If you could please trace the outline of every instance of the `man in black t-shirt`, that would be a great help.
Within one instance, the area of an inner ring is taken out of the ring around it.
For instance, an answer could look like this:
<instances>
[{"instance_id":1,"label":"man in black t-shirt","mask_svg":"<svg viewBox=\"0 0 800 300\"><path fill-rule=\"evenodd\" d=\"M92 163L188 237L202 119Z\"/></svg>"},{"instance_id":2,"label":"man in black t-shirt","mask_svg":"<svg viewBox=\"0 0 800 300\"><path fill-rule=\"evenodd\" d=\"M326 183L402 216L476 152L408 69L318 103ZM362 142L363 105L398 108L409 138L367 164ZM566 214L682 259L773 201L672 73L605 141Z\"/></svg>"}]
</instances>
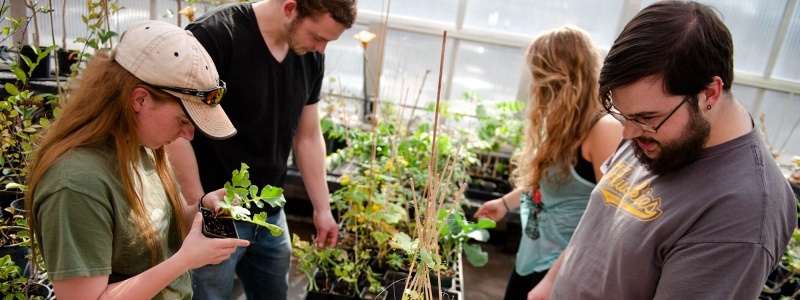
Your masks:
<instances>
[{"instance_id":1,"label":"man in black t-shirt","mask_svg":"<svg viewBox=\"0 0 800 300\"><path fill-rule=\"evenodd\" d=\"M248 164L252 184L262 187L268 185L282 187L286 176L288 156L293 147L300 172L314 208L313 218L317 229L316 240L319 245L331 247L336 244L338 229L330 210L325 167L325 148L319 124L318 105L324 69L324 51L327 43L338 38L355 21L356 0L299 1L295 0L266 0L258 3L236 3L219 6L187 26L210 54L228 90L221 104L239 133L226 140L213 140L198 135L191 143L181 139L170 146L171 159L186 199L194 202L231 179L231 171L239 168L241 163ZM248 299L287 299L291 244L284 212L279 208L273 209L263 208L269 215L268 222L283 227L284 233L276 238L264 228L245 222L236 222L239 237L251 241L250 247L237 250L227 262L195 270L192 274L195 299L230 299L234 270L242 284ZM215 203L210 194L204 197L204 204ZM256 208L253 213L262 211Z\"/></svg>"}]
</instances>

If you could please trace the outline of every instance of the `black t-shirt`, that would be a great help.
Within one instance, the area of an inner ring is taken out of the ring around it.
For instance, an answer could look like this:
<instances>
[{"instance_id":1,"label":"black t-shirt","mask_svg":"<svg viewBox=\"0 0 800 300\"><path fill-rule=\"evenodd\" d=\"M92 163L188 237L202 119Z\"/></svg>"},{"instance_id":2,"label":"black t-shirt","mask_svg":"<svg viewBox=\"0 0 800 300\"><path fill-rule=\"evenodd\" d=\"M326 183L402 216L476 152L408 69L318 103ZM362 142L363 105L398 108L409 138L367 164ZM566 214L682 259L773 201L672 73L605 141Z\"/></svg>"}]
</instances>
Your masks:
<instances>
[{"instance_id":1,"label":"black t-shirt","mask_svg":"<svg viewBox=\"0 0 800 300\"><path fill-rule=\"evenodd\" d=\"M251 183L261 187L268 185L282 187L286 176L287 163L302 110L308 105L318 103L324 70L324 55L312 52L299 56L290 50L282 62L278 62L270 52L260 32L251 3L236 3L221 6L205 14L187 27L207 50L217 67L221 80L226 82L228 90L220 104L237 130L237 135L225 140L212 140L200 134L196 134L192 143L197 159L202 187L207 191L218 189L230 180L232 171L239 168L242 162L249 166ZM271 214L280 210L264 208Z\"/></svg>"}]
</instances>

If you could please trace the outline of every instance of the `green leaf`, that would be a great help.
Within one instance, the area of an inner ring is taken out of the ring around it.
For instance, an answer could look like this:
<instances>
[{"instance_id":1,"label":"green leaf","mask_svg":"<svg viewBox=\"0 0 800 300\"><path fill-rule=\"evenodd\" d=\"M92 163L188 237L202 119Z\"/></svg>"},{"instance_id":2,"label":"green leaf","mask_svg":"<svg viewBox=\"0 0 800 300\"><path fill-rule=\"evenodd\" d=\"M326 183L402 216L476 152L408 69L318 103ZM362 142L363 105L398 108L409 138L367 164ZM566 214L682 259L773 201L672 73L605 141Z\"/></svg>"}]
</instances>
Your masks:
<instances>
[{"instance_id":1,"label":"green leaf","mask_svg":"<svg viewBox=\"0 0 800 300\"><path fill-rule=\"evenodd\" d=\"M473 266L477 267L481 267L485 265L488 261L488 253L484 252L479 245L467 244L462 245L465 256L466 255L467 259Z\"/></svg>"},{"instance_id":2,"label":"green leaf","mask_svg":"<svg viewBox=\"0 0 800 300\"><path fill-rule=\"evenodd\" d=\"M10 83L6 83L5 86L5 88L6 92L7 92L13 96L14 95L18 95L19 93L19 92L18 88L14 85Z\"/></svg>"},{"instance_id":3,"label":"green leaf","mask_svg":"<svg viewBox=\"0 0 800 300\"><path fill-rule=\"evenodd\" d=\"M267 223L267 220L268 216L265 211L260 213L253 216L252 220L250 220L251 223L262 226L267 228L273 236L278 236L282 234L283 230L282 228L273 224Z\"/></svg>"},{"instance_id":4,"label":"green leaf","mask_svg":"<svg viewBox=\"0 0 800 300\"><path fill-rule=\"evenodd\" d=\"M413 253L417 247L418 243L416 239L413 242L411 239L406 233L400 232L393 235L391 243L392 247L401 249L408 253Z\"/></svg>"},{"instance_id":5,"label":"green leaf","mask_svg":"<svg viewBox=\"0 0 800 300\"><path fill-rule=\"evenodd\" d=\"M434 268L436 265L430 253L427 249L423 248L420 251L420 258L422 262L426 264L429 268Z\"/></svg>"},{"instance_id":6,"label":"green leaf","mask_svg":"<svg viewBox=\"0 0 800 300\"><path fill-rule=\"evenodd\" d=\"M478 230L474 230L467 233L467 236L475 240L483 242L487 242L489 239L489 233L487 230L483 229L476 229Z\"/></svg>"},{"instance_id":7,"label":"green leaf","mask_svg":"<svg viewBox=\"0 0 800 300\"><path fill-rule=\"evenodd\" d=\"M493 221L493 220L486 218L479 218L477 224L479 228L487 229L491 229L496 227L496 222Z\"/></svg>"},{"instance_id":8,"label":"green leaf","mask_svg":"<svg viewBox=\"0 0 800 300\"><path fill-rule=\"evenodd\" d=\"M27 82L28 77L27 75L21 68L17 67L13 67L12 70L16 77L18 79L24 83Z\"/></svg>"},{"instance_id":9,"label":"green leaf","mask_svg":"<svg viewBox=\"0 0 800 300\"><path fill-rule=\"evenodd\" d=\"M389 240L390 236L388 233L380 231L373 231L372 234L372 236L375 240L378 245L382 245L384 244Z\"/></svg>"},{"instance_id":10,"label":"green leaf","mask_svg":"<svg viewBox=\"0 0 800 300\"><path fill-rule=\"evenodd\" d=\"M23 191L27 190L27 187L28 186L16 183L11 182L13 183L8 183L5 187L5 189L10 190L17 189Z\"/></svg>"}]
</instances>

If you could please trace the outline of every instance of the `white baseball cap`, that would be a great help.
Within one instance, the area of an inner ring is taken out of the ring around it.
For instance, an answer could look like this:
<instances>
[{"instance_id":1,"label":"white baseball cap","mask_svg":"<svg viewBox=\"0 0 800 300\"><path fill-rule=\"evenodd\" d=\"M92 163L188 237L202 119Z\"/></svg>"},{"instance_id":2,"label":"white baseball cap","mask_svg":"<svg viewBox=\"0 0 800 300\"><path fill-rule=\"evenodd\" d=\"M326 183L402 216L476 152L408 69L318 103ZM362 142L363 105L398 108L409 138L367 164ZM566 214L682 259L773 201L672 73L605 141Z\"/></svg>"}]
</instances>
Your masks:
<instances>
[{"instance_id":1,"label":"white baseball cap","mask_svg":"<svg viewBox=\"0 0 800 300\"><path fill-rule=\"evenodd\" d=\"M226 139L236 134L236 130L219 104L226 90L225 83L220 80L214 63L204 48L190 32L179 27L162 21L149 20L135 23L123 33L118 44L111 55L114 60L135 76L149 85L162 90L180 99L179 102L197 129L211 139Z\"/></svg>"}]
</instances>

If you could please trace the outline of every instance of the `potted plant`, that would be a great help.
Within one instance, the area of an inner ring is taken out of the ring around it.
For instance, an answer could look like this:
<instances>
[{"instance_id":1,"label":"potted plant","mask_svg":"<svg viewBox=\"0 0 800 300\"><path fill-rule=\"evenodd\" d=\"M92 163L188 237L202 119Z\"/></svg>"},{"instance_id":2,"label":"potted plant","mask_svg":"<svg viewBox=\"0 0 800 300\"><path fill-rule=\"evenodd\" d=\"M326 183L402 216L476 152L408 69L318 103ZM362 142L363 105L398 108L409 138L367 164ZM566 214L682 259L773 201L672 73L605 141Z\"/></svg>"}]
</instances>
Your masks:
<instances>
[{"instance_id":1,"label":"potted plant","mask_svg":"<svg viewBox=\"0 0 800 300\"><path fill-rule=\"evenodd\" d=\"M30 254L29 245L30 237L29 230L26 225L25 219L11 208L6 208L6 210L14 215L8 219L1 220L0 227L0 256L9 256L12 261L18 266L23 267L28 267L30 259L29 254Z\"/></svg>"},{"instance_id":2,"label":"potted plant","mask_svg":"<svg viewBox=\"0 0 800 300\"><path fill-rule=\"evenodd\" d=\"M352 251L345 251L346 254L345 259L336 263L333 269L334 273L336 279L331 290L331 298L343 300L352 299L358 299L361 290L359 287L359 279L363 276L367 276L364 272L368 269L366 264L370 256L369 251L361 250L357 248Z\"/></svg>"},{"instance_id":3,"label":"potted plant","mask_svg":"<svg viewBox=\"0 0 800 300\"><path fill-rule=\"evenodd\" d=\"M345 260L346 254L344 250L339 248L322 248L310 242L301 240L298 235L293 235L292 242L292 254L298 261L297 267L308 279L306 299L328 299L336 280L334 270L339 263Z\"/></svg>"},{"instance_id":4,"label":"potted plant","mask_svg":"<svg viewBox=\"0 0 800 300\"><path fill-rule=\"evenodd\" d=\"M49 286L39 282L34 281L23 275L23 271L12 259L10 255L0 256L0 294L5 295L4 299L16 299L25 300L23 299L40 300L50 299L54 296Z\"/></svg>"},{"instance_id":5,"label":"potted plant","mask_svg":"<svg viewBox=\"0 0 800 300\"><path fill-rule=\"evenodd\" d=\"M59 113L59 97L48 93L38 93L30 89L29 82L32 70L24 71L23 67L33 67L42 61L46 61L45 56L53 47L49 47L42 51L37 46L30 50L36 53L34 58L23 57L10 67L10 71L14 74L16 81L6 83L3 87L6 96L0 100L0 208L5 208L9 206L11 201L21 198L25 188L25 178L27 174L27 159L33 148L33 143L50 125L50 120ZM29 2L27 7L33 11L33 15L17 18L6 16L9 6L3 6L0 10L0 15L12 23L2 34L5 39L21 28L27 28L27 24L37 13L50 11Z\"/></svg>"},{"instance_id":6,"label":"potted plant","mask_svg":"<svg viewBox=\"0 0 800 300\"><path fill-rule=\"evenodd\" d=\"M523 131L524 121L517 116L524 108L524 103L520 101L513 101L494 103L490 106L476 98L477 103L475 113L477 124L475 139L469 143L470 150L477 153L480 163L472 165L469 171L471 179L469 186L465 193L468 198L478 200L486 200L495 199L513 190L509 180L511 160L511 154L521 143ZM463 97L470 99L477 97L469 93Z\"/></svg>"},{"instance_id":7,"label":"potted plant","mask_svg":"<svg viewBox=\"0 0 800 300\"><path fill-rule=\"evenodd\" d=\"M79 61L84 61L91 57L92 53L99 50L109 50L113 47L112 38L119 34L111 30L110 21L111 16L115 15L121 10L125 8L118 5L116 0L105 0L91 1L87 1L87 13L81 16L82 20L86 27L87 33L85 37L80 37L76 38L75 42L85 44L82 48L75 59ZM80 65L74 65L77 69Z\"/></svg>"},{"instance_id":8,"label":"potted plant","mask_svg":"<svg viewBox=\"0 0 800 300\"><path fill-rule=\"evenodd\" d=\"M215 213L209 209L201 207L201 211L203 215L203 224L202 231L205 236L217 238L238 238L233 220L245 221L265 227L275 236L280 235L283 231L280 227L267 223L267 212L262 212L252 216L249 209L252 204L262 209L266 203L273 207L285 205L285 200L282 189L268 185L261 189L251 184L247 165L242 162L241 169L232 171L232 180L224 184L226 194L219 203L221 210Z\"/></svg>"},{"instance_id":9,"label":"potted plant","mask_svg":"<svg viewBox=\"0 0 800 300\"><path fill-rule=\"evenodd\" d=\"M25 5L32 14L25 19L29 21L32 19L32 25L26 21L25 29L33 25L32 44L21 44L19 47L19 56L18 65L26 74L28 78L50 78L50 53L58 47L54 45L46 47L39 46L40 39L39 22L38 14L49 14L53 12L52 8L48 6L40 5L38 1L30 0L25 0Z\"/></svg>"},{"instance_id":10,"label":"potted plant","mask_svg":"<svg viewBox=\"0 0 800 300\"><path fill-rule=\"evenodd\" d=\"M800 229L796 228L778 267L769 276L758 299L797 299L800 295Z\"/></svg>"}]
</instances>

